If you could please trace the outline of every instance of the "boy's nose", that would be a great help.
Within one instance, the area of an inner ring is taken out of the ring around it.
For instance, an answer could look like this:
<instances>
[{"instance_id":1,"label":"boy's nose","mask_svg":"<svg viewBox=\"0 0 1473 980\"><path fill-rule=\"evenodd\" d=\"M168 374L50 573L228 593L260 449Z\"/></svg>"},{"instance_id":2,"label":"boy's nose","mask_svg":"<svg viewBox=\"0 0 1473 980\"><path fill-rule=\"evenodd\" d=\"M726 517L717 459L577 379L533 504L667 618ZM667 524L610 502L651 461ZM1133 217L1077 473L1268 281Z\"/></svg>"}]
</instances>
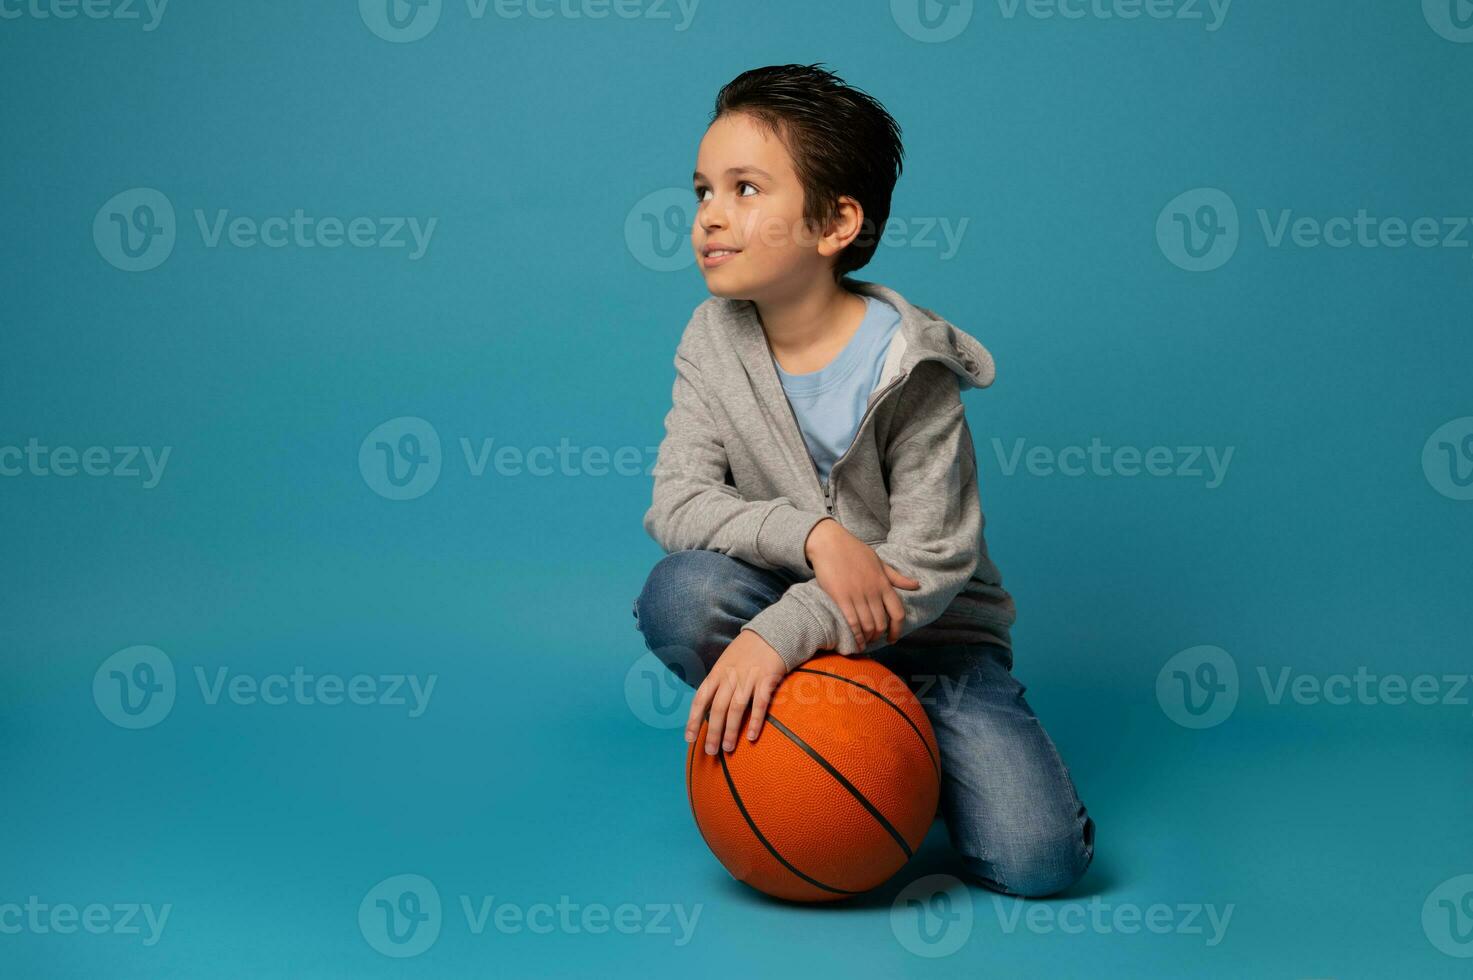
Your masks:
<instances>
[{"instance_id":1,"label":"boy's nose","mask_svg":"<svg viewBox=\"0 0 1473 980\"><path fill-rule=\"evenodd\" d=\"M711 200L706 202L699 208L697 220L701 227L708 231L720 229L727 227L727 218L724 208L714 195Z\"/></svg>"}]
</instances>

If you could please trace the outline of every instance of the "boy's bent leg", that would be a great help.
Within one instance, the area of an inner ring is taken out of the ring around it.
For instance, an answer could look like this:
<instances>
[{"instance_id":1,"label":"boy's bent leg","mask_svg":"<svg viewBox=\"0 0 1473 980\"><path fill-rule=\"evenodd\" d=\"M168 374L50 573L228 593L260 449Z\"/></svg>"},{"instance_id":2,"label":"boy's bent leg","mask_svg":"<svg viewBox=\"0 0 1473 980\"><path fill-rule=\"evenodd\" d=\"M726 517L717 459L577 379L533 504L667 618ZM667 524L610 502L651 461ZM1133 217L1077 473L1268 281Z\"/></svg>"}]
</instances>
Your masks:
<instances>
[{"instance_id":1,"label":"boy's bent leg","mask_svg":"<svg viewBox=\"0 0 1473 980\"><path fill-rule=\"evenodd\" d=\"M1093 859L1095 824L1078 797L1069 771L1024 697L1025 688L1008 669L1005 648L986 643L928 648L886 647L876 657L906 678L919 693L933 727L942 758L941 812L952 842L971 876L990 889L1024 897L1040 897L1060 892L1081 877Z\"/></svg>"},{"instance_id":2,"label":"boy's bent leg","mask_svg":"<svg viewBox=\"0 0 1473 980\"><path fill-rule=\"evenodd\" d=\"M632 605L636 626L643 635L648 648L688 685L696 687L745 624L781 596L794 581L787 573L765 570L726 554L708 550L693 549L672 552L657 562Z\"/></svg>"}]
</instances>

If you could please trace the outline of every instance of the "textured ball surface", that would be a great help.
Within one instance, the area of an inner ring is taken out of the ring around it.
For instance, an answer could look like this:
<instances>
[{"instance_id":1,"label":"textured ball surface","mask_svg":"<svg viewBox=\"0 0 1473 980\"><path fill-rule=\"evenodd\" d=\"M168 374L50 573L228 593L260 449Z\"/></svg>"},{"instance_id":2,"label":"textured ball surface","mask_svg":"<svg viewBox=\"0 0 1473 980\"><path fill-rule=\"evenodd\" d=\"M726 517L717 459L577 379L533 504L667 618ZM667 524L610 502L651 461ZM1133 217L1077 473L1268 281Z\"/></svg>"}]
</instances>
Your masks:
<instances>
[{"instance_id":1,"label":"textured ball surface","mask_svg":"<svg viewBox=\"0 0 1473 980\"><path fill-rule=\"evenodd\" d=\"M686 778L690 805L699 830L714 855L735 878L769 895L796 902L836 901L878 887L902 867L920 845L934 818L939 798L940 758L933 731L923 707L902 679L874 659L820 653L789 673L776 691L758 739L747 740L745 716L732 752L705 753L706 720L687 751Z\"/></svg>"}]
</instances>

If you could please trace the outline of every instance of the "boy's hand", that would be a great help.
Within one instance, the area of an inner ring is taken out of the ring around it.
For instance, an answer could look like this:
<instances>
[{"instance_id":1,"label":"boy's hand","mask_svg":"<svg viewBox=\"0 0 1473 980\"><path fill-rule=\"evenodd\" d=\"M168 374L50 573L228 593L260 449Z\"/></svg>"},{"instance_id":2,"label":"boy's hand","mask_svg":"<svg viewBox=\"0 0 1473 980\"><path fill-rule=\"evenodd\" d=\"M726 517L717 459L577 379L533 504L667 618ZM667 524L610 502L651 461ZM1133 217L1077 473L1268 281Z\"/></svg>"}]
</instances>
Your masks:
<instances>
[{"instance_id":1,"label":"boy's hand","mask_svg":"<svg viewBox=\"0 0 1473 980\"><path fill-rule=\"evenodd\" d=\"M751 717L747 730L748 740L755 739L762 726L772 696L788 670L778 653L753 630L742 630L726 648L696 691L685 731L685 741L693 742L699 730L701 720L708 706L711 713L704 750L711 755L716 754L719 742L727 752L734 749L743 713L750 702Z\"/></svg>"},{"instance_id":2,"label":"boy's hand","mask_svg":"<svg viewBox=\"0 0 1473 980\"><path fill-rule=\"evenodd\" d=\"M892 644L899 640L905 612L895 587L913 590L920 588L919 581L904 574L879 558L873 549L858 539L834 519L819 521L812 529L805 543L805 554L815 571L816 581L841 609L849 625L858 649L862 651L873 640L884 634Z\"/></svg>"}]
</instances>

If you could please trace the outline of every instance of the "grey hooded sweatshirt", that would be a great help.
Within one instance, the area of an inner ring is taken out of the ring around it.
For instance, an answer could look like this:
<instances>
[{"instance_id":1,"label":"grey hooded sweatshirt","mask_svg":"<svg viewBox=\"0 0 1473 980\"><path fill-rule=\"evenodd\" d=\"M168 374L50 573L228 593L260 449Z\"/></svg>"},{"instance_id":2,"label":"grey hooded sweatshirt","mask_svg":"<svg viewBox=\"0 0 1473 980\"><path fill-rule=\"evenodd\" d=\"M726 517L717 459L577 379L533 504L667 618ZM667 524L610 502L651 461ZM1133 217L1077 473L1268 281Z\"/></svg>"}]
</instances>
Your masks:
<instances>
[{"instance_id":1,"label":"grey hooded sweatshirt","mask_svg":"<svg viewBox=\"0 0 1473 980\"><path fill-rule=\"evenodd\" d=\"M711 296L696 308L677 346L672 400L655 466L652 504L642 526L666 552L698 548L725 553L764 569L785 571L799 580L741 628L753 630L776 650L790 671L821 649L848 655L874 652L890 642L883 635L859 650L840 607L819 585L805 555L805 540L815 524L830 516L871 547L880 559L921 582L919 590L895 589L905 609L902 640L916 647L987 641L1011 650L1010 628L1015 618L1014 604L986 550L974 448L959 391L989 386L995 377L992 357L982 344L929 309L912 305L887 286L845 277L842 286L893 305L902 322L853 441L821 482L777 373L754 302Z\"/></svg>"}]
</instances>

